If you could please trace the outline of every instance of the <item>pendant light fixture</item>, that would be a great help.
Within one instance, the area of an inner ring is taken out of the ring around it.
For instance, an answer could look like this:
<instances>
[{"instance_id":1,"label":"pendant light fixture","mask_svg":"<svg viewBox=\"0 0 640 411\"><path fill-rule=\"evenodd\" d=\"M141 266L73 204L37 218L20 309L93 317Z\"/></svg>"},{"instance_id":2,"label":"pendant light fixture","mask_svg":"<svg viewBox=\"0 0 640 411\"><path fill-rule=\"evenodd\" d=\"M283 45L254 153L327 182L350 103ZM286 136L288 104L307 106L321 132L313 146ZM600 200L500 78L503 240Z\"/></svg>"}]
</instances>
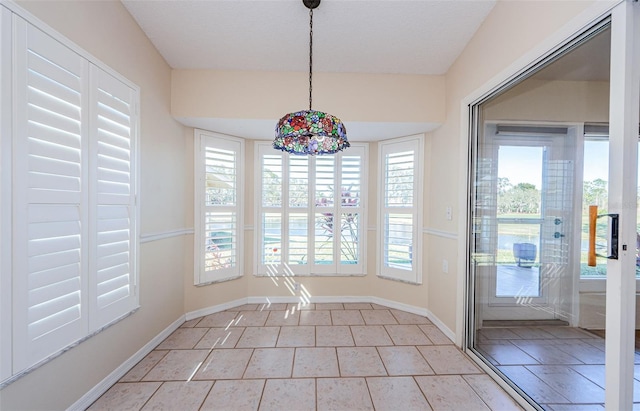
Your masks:
<instances>
[{"instance_id":1,"label":"pendant light fixture","mask_svg":"<svg viewBox=\"0 0 640 411\"><path fill-rule=\"evenodd\" d=\"M313 25L313 10L319 6L321 0L302 0L304 5L309 9L310 24L309 43L309 110L303 110L287 114L279 120L275 132L276 136L272 146L276 149L299 155L318 155L331 154L341 151L350 146L347 137L345 127L341 120L330 114L312 109L312 78L313 74L312 65Z\"/></svg>"}]
</instances>

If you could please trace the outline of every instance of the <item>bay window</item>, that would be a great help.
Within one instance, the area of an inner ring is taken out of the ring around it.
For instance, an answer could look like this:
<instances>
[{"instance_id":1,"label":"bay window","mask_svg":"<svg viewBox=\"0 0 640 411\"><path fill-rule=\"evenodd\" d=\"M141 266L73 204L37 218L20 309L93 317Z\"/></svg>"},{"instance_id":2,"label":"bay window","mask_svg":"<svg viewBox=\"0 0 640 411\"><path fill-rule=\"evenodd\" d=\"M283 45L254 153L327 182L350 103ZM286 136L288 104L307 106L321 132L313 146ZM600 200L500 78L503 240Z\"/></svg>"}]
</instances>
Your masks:
<instances>
[{"instance_id":1,"label":"bay window","mask_svg":"<svg viewBox=\"0 0 640 411\"><path fill-rule=\"evenodd\" d=\"M260 185L257 191L258 216L257 239L258 274L267 275L353 275L364 274L364 263L363 259L366 186L366 145L353 144L349 150L335 154L315 157L297 156L275 151L269 143L258 143L256 150L257 155L256 180Z\"/></svg>"}]
</instances>

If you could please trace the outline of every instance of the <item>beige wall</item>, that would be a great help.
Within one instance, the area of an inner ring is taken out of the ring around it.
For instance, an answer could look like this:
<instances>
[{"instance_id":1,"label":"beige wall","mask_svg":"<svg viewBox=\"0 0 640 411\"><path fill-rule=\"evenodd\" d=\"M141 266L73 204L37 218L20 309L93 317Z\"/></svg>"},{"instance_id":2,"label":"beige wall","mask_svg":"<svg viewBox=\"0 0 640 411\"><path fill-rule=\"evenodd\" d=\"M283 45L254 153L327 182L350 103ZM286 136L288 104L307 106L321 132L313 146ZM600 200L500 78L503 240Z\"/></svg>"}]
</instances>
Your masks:
<instances>
[{"instance_id":1,"label":"beige wall","mask_svg":"<svg viewBox=\"0 0 640 411\"><path fill-rule=\"evenodd\" d=\"M278 119L284 114L308 106L308 75L303 73L273 72L186 70L174 70L172 77L172 114L177 117L206 117L236 119ZM343 73L314 73L313 107L331 113L339 113L342 121L373 122L412 122L441 123L444 119L444 76L355 74Z\"/></svg>"},{"instance_id":2,"label":"beige wall","mask_svg":"<svg viewBox=\"0 0 640 411\"><path fill-rule=\"evenodd\" d=\"M484 118L488 120L533 121L539 120L551 122L556 121L565 123L578 122L608 122L609 110L609 82L601 81L548 81L528 79L499 96L484 107Z\"/></svg>"},{"instance_id":3,"label":"beige wall","mask_svg":"<svg viewBox=\"0 0 640 411\"><path fill-rule=\"evenodd\" d=\"M468 188L461 182L465 179L467 164L467 137L462 127L466 120L460 116L463 111L461 102L487 83L496 81L506 69L553 34L569 21L591 5L594 1L556 1L550 2L528 1L502 1L497 4L459 57L446 74L446 122L432 133L430 173L430 214L426 226L443 232L461 234L465 226L465 205L469 200L464 194ZM455 313L462 304L460 291L466 285L462 282L464 266L456 263L453 267L451 261L464 261L464 256L459 256L460 244L464 239L451 240L436 236L431 236L427 259L430 263L426 270L429 306L430 311L439 318L452 330L459 329ZM453 205L453 221L445 220L445 210L448 205ZM442 274L441 259L449 260L449 274Z\"/></svg>"},{"instance_id":4,"label":"beige wall","mask_svg":"<svg viewBox=\"0 0 640 411\"><path fill-rule=\"evenodd\" d=\"M141 235L154 234L184 228L190 200L185 200L186 189L185 142L183 127L173 120L170 114L170 69L119 1L76 1L70 2L26 1L18 4L137 85L141 87L140 188L140 215ZM37 409L58 410L65 409L76 401L184 313L183 281L185 246L185 237L174 237L168 239L140 244L140 309L132 315L6 387L0 393L0 410Z\"/></svg>"}]
</instances>

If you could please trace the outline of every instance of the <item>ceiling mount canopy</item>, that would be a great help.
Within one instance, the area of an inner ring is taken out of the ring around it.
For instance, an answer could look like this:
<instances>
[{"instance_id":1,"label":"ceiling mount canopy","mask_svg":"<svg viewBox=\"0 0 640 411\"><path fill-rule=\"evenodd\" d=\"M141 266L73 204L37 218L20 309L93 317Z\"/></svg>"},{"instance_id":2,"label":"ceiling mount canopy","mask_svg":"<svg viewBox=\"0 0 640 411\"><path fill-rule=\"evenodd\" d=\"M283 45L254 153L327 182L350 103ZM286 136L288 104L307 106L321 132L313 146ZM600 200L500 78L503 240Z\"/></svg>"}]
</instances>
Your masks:
<instances>
[{"instance_id":1,"label":"ceiling mount canopy","mask_svg":"<svg viewBox=\"0 0 640 411\"><path fill-rule=\"evenodd\" d=\"M351 146L347 139L345 126L340 119L330 114L312 109L312 82L313 72L312 67L313 47L313 10L319 6L321 0L302 0L304 5L309 9L310 24L309 37L309 109L286 114L279 121L275 130L276 137L273 143L273 148L298 155L317 155L332 154Z\"/></svg>"}]
</instances>

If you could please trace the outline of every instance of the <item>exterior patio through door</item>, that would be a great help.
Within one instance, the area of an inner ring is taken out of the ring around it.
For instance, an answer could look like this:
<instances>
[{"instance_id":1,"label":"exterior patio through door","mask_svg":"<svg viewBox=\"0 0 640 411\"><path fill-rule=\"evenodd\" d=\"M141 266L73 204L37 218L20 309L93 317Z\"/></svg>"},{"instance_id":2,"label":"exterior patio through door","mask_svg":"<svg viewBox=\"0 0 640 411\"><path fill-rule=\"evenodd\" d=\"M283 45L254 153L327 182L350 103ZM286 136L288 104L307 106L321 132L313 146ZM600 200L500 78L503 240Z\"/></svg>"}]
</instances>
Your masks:
<instances>
[{"instance_id":1,"label":"exterior patio through door","mask_svg":"<svg viewBox=\"0 0 640 411\"><path fill-rule=\"evenodd\" d=\"M571 307L563 292L571 288L570 276L565 274L570 268L572 217L575 144L576 137L575 128L555 125L507 124L487 123L485 127L485 143L482 150L483 163L492 165L479 171L478 179L492 182L483 187L483 198L491 198L477 216L485 228L483 235L476 238L476 248L482 247L487 251L495 250L491 263L477 268L486 272L480 277L484 304L481 308L483 321L510 320L545 320L558 319L569 322Z\"/></svg>"}]
</instances>

